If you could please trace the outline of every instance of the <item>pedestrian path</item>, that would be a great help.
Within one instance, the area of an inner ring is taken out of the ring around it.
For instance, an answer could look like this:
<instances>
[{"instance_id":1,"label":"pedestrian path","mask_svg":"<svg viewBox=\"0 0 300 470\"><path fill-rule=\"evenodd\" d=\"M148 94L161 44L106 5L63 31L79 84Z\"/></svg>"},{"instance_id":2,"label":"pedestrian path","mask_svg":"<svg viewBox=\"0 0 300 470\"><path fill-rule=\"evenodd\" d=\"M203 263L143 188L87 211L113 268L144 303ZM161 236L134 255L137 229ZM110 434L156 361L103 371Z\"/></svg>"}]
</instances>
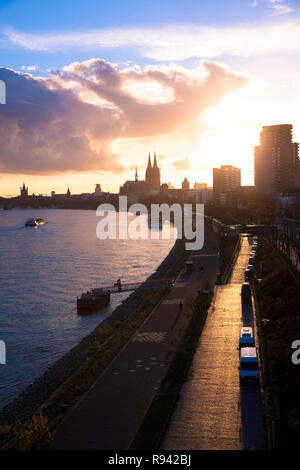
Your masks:
<instances>
[{"instance_id":1,"label":"pedestrian path","mask_svg":"<svg viewBox=\"0 0 300 470\"><path fill-rule=\"evenodd\" d=\"M205 324L187 381L182 389L181 394L163 443L162 448L170 450L226 450L261 449L265 447L264 413L261 394L259 386L241 386L238 371L239 362L237 348L240 328L244 323L245 317L249 323L249 306L247 312L242 310L240 292L251 249L247 238L243 238L239 254L232 271L228 284L218 286ZM251 320L253 317L252 310L250 306Z\"/></svg>"}]
</instances>

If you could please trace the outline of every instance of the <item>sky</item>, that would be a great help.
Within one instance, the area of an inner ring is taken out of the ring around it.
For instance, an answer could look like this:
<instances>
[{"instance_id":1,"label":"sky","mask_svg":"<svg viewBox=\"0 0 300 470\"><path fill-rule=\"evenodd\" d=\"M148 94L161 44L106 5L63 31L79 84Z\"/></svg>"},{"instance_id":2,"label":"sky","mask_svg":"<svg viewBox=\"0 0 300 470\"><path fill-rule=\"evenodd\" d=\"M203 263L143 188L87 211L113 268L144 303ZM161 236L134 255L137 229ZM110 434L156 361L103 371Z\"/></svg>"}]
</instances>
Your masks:
<instances>
[{"instance_id":1,"label":"sky","mask_svg":"<svg viewBox=\"0 0 300 470\"><path fill-rule=\"evenodd\" d=\"M259 140L259 133L263 125L287 123L294 124L294 141L300 141L300 0L188 0L181 2L170 0L159 1L115 0L63 0L0 0L0 79L6 83L6 104L0 104L0 195L7 197L18 194L24 180L30 193L45 194L66 192L69 186L72 193L93 192L96 183L100 183L104 191L117 192L124 181L133 178L137 165L139 176L143 180L149 151L157 154L163 182L170 182L179 188L185 176L193 185L195 180L212 186L212 168L227 163L242 168L242 185L253 185L253 151Z\"/></svg>"}]
</instances>

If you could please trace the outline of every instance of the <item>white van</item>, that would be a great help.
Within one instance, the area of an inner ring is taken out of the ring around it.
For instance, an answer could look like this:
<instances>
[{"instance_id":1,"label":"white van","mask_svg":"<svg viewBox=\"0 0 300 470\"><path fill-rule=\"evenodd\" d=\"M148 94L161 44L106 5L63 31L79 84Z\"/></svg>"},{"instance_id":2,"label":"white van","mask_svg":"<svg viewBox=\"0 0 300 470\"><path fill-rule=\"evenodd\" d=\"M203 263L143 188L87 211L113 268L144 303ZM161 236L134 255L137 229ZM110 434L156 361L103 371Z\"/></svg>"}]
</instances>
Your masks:
<instances>
[{"instance_id":1,"label":"white van","mask_svg":"<svg viewBox=\"0 0 300 470\"><path fill-rule=\"evenodd\" d=\"M243 381L252 382L259 381L259 368L256 347L242 347L240 353L240 364L239 368L240 374L240 380Z\"/></svg>"},{"instance_id":2,"label":"white van","mask_svg":"<svg viewBox=\"0 0 300 470\"><path fill-rule=\"evenodd\" d=\"M236 348L238 349L240 354L241 354L241 349L244 348L255 348L255 344L252 327L242 327L240 331L239 344L240 345Z\"/></svg>"}]
</instances>

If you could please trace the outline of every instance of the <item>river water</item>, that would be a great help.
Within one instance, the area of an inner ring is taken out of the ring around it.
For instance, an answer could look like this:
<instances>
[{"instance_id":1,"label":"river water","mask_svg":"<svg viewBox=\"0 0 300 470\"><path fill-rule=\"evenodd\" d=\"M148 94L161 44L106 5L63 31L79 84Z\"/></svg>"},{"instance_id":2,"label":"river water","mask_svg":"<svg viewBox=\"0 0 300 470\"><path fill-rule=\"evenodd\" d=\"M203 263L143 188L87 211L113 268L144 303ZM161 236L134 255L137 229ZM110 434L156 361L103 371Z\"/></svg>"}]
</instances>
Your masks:
<instances>
[{"instance_id":1,"label":"river water","mask_svg":"<svg viewBox=\"0 0 300 470\"><path fill-rule=\"evenodd\" d=\"M99 220L94 211L84 210L58 210L54 209L32 210L15 209L10 211L0 211L0 339L6 343L6 365L0 364L0 409L42 373L52 363L94 329L128 294L113 294L111 304L102 312L83 317L78 316L76 312L76 296L97 285L110 285L120 278L124 282L144 281L159 265L169 252L174 243L174 239L144 240L99 240L96 235L96 225ZM24 227L27 218L36 216L47 217L47 223L38 227Z\"/></svg>"}]
</instances>

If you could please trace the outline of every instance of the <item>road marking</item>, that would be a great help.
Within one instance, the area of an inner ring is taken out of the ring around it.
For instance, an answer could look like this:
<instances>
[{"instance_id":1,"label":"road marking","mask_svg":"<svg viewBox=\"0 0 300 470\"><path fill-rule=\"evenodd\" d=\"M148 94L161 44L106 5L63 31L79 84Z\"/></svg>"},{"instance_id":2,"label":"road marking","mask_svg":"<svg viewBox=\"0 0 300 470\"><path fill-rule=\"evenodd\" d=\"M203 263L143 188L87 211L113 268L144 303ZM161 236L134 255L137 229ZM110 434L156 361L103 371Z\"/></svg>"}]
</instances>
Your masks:
<instances>
[{"instance_id":1,"label":"road marking","mask_svg":"<svg viewBox=\"0 0 300 470\"><path fill-rule=\"evenodd\" d=\"M209 257L217 257L219 256L218 253L215 253L211 254L204 254L192 255L192 258Z\"/></svg>"},{"instance_id":2,"label":"road marking","mask_svg":"<svg viewBox=\"0 0 300 470\"><path fill-rule=\"evenodd\" d=\"M132 342L160 342L164 340L167 334L167 332L151 332L149 333L139 333L135 335L132 339Z\"/></svg>"}]
</instances>

